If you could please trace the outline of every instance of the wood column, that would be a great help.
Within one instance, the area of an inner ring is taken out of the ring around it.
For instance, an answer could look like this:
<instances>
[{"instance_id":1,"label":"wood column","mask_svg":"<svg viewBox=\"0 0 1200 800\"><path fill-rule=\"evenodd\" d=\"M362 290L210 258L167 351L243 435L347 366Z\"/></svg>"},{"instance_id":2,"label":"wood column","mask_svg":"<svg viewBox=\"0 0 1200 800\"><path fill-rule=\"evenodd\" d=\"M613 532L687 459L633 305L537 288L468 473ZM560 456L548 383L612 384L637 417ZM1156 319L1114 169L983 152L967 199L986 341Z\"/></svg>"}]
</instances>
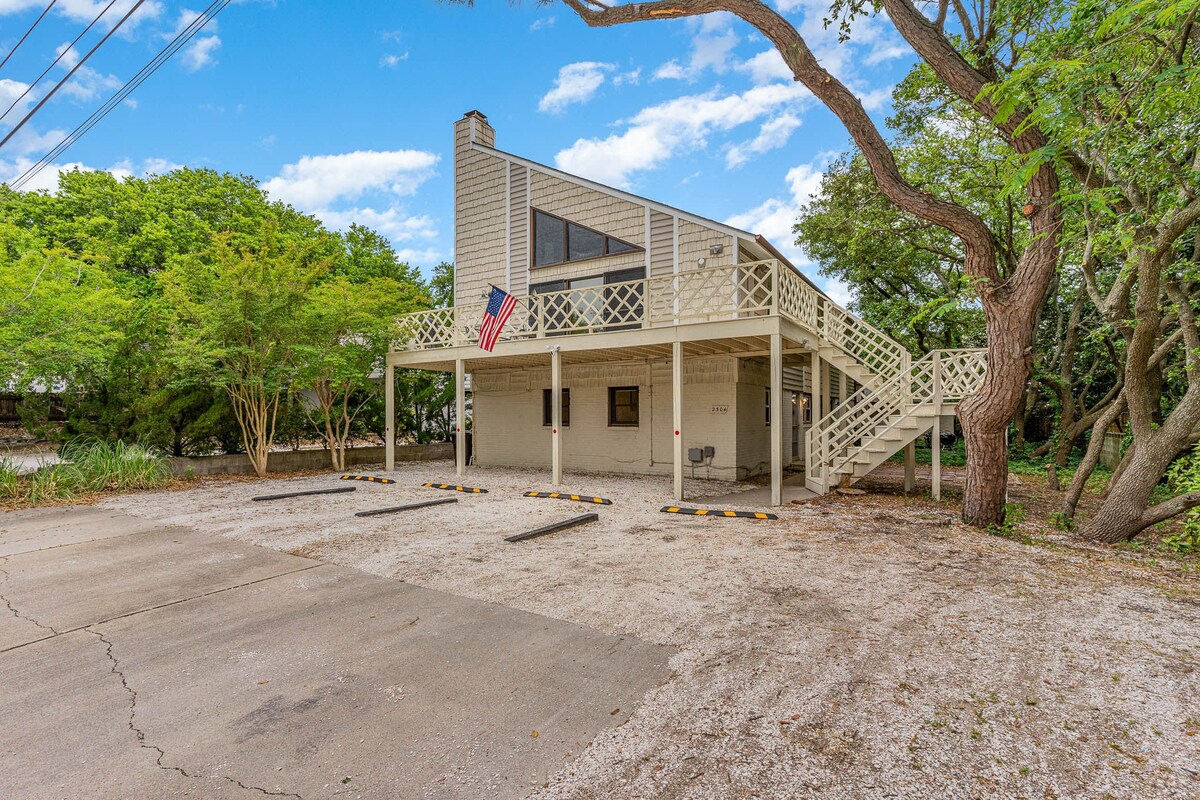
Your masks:
<instances>
[{"instance_id":1,"label":"wood column","mask_svg":"<svg viewBox=\"0 0 1200 800\"><path fill-rule=\"evenodd\" d=\"M909 442L904 449L904 478L903 489L905 494L911 493L915 487L915 442Z\"/></svg>"},{"instance_id":2,"label":"wood column","mask_svg":"<svg viewBox=\"0 0 1200 800\"><path fill-rule=\"evenodd\" d=\"M395 380L394 367L386 364L384 378L385 384L385 470L390 472L395 470L395 426L396 422L395 407Z\"/></svg>"},{"instance_id":3,"label":"wood column","mask_svg":"<svg viewBox=\"0 0 1200 800\"><path fill-rule=\"evenodd\" d=\"M773 332L770 336L770 416L772 427L770 432L771 442L771 505L777 506L782 504L783 458L783 432L790 429L791 419L789 414L785 415L783 403L783 368L782 335Z\"/></svg>"},{"instance_id":4,"label":"wood column","mask_svg":"<svg viewBox=\"0 0 1200 800\"><path fill-rule=\"evenodd\" d=\"M559 486L562 481L561 438L562 412L561 356L559 345L550 346L551 353L551 439L552 483Z\"/></svg>"},{"instance_id":5,"label":"wood column","mask_svg":"<svg viewBox=\"0 0 1200 800\"><path fill-rule=\"evenodd\" d=\"M466 469L465 385L465 365L463 359L455 359L455 410L456 474L464 477Z\"/></svg>"},{"instance_id":6,"label":"wood column","mask_svg":"<svg viewBox=\"0 0 1200 800\"><path fill-rule=\"evenodd\" d=\"M672 344L672 414L673 436L672 444L673 466L673 497L675 501L680 503L684 501L683 478L682 400L682 343L675 340Z\"/></svg>"},{"instance_id":7,"label":"wood column","mask_svg":"<svg viewBox=\"0 0 1200 800\"><path fill-rule=\"evenodd\" d=\"M931 436L931 465L932 499L936 501L941 500L941 473L940 450L941 417L940 413L934 420Z\"/></svg>"}]
</instances>

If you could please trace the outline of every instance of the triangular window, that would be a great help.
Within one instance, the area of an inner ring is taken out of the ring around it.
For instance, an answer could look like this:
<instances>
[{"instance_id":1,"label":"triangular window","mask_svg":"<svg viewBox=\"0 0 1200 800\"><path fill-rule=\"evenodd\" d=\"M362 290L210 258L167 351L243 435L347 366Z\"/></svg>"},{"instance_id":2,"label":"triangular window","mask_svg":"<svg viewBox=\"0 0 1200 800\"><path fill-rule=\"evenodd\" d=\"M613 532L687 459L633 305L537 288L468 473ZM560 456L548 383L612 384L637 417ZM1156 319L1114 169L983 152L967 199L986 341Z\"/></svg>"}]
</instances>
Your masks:
<instances>
[{"instance_id":1,"label":"triangular window","mask_svg":"<svg viewBox=\"0 0 1200 800\"><path fill-rule=\"evenodd\" d=\"M643 248L540 210L534 209L532 217L533 231L533 266L538 267L591 259L631 252L641 252Z\"/></svg>"}]
</instances>

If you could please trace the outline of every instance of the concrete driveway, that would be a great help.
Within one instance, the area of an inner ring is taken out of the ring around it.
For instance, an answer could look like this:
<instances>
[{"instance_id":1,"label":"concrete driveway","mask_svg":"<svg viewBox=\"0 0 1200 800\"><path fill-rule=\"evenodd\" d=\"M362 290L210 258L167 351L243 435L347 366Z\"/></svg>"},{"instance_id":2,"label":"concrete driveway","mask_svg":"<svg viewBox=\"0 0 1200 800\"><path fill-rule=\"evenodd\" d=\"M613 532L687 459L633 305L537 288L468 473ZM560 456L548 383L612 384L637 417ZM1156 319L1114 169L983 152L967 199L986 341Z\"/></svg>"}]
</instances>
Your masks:
<instances>
[{"instance_id":1,"label":"concrete driveway","mask_svg":"<svg viewBox=\"0 0 1200 800\"><path fill-rule=\"evenodd\" d=\"M589 628L184 529L167 527L107 509L71 508L11 513L0 517L0 608L0 785L5 796L26 798L293 797L522 797L579 754L598 733L624 722L643 695L667 679L668 650L628 638L603 635Z\"/></svg>"}]
</instances>

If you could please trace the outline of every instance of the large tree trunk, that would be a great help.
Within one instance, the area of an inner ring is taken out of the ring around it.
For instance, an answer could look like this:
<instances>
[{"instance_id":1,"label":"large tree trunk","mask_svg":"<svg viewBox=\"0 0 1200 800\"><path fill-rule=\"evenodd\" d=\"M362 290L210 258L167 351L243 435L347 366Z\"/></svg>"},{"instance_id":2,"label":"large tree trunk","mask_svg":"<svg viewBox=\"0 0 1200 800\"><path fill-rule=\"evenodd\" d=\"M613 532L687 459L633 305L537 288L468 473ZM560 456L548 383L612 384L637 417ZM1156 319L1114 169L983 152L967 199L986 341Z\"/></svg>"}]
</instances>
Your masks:
<instances>
[{"instance_id":1,"label":"large tree trunk","mask_svg":"<svg viewBox=\"0 0 1200 800\"><path fill-rule=\"evenodd\" d=\"M1156 516L1150 505L1152 493L1178 451L1160 436L1156 442L1141 442L1132 453L1122 472L1121 480L1111 487L1100 510L1089 520L1080 533L1086 538L1107 543L1117 543L1131 539L1147 527Z\"/></svg>"},{"instance_id":2,"label":"large tree trunk","mask_svg":"<svg viewBox=\"0 0 1200 800\"><path fill-rule=\"evenodd\" d=\"M1008 461L1007 428L1014 410L1021 401L1031 361L1032 345L1032 330L1023 316L993 313L987 317L988 371L978 392L962 401L959 410L966 448L967 476L964 497L963 518L972 524L982 526L1000 525L1004 520L1004 506L1007 494Z\"/></svg>"}]
</instances>

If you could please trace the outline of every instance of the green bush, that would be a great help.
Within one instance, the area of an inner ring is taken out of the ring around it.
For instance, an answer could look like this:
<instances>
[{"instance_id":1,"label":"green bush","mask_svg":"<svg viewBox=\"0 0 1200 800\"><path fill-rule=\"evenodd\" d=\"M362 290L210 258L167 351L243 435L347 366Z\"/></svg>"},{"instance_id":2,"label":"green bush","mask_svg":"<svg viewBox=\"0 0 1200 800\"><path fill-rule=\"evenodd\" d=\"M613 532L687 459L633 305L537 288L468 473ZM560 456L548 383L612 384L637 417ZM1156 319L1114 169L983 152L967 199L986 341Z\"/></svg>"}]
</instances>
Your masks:
<instances>
[{"instance_id":1,"label":"green bush","mask_svg":"<svg viewBox=\"0 0 1200 800\"><path fill-rule=\"evenodd\" d=\"M73 498L80 494L104 491L127 491L160 487L171 479L170 463L166 458L141 445L115 442L76 440L63 446L60 451L61 463L44 467L23 478L17 477L15 468L6 462L0 462L0 497L22 497L34 504Z\"/></svg>"},{"instance_id":2,"label":"green bush","mask_svg":"<svg viewBox=\"0 0 1200 800\"><path fill-rule=\"evenodd\" d=\"M1191 453L1179 459L1172 465L1167 474L1168 486L1175 493L1180 494L1200 490L1200 444ZM1163 538L1161 542L1164 546L1181 554L1200 553L1200 509L1192 509L1183 519L1182 529Z\"/></svg>"},{"instance_id":3,"label":"green bush","mask_svg":"<svg viewBox=\"0 0 1200 800\"><path fill-rule=\"evenodd\" d=\"M11 459L7 457L0 457L0 499L16 497L20 489L20 479L17 468Z\"/></svg>"},{"instance_id":4,"label":"green bush","mask_svg":"<svg viewBox=\"0 0 1200 800\"><path fill-rule=\"evenodd\" d=\"M63 463L55 467L64 473L64 478L74 492L94 492L109 490L125 491L159 487L171 478L170 464L167 459L138 444L128 444L122 441L113 443L98 441L75 441L64 445L60 452Z\"/></svg>"}]
</instances>

